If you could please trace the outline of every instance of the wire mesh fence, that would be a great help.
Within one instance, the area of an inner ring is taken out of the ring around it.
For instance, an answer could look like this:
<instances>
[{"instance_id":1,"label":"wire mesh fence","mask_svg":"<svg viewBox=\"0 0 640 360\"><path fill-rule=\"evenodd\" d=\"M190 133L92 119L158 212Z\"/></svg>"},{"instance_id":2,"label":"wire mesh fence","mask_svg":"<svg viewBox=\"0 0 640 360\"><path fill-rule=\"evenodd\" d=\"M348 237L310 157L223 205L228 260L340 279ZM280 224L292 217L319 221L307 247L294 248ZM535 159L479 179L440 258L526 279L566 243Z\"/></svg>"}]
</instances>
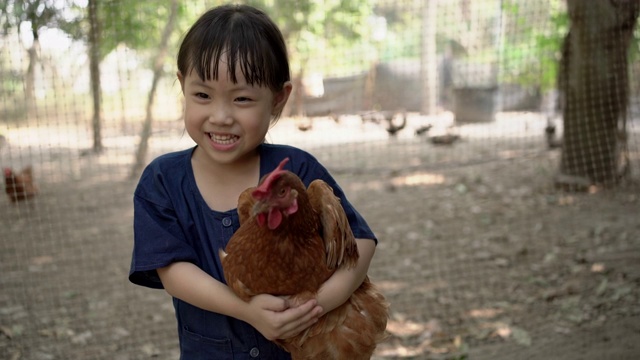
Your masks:
<instances>
[{"instance_id":1,"label":"wire mesh fence","mask_svg":"<svg viewBox=\"0 0 640 360\"><path fill-rule=\"evenodd\" d=\"M640 39L637 1L600 1L594 17L580 2L553 0L412 1L394 0L365 0L350 2L255 1L283 28L291 58L294 91L283 116L267 135L267 142L295 145L312 153L330 170L380 240L369 274L391 302L388 339L377 348L376 359L632 359L640 355L637 337L640 332L640 223L637 219L640 201ZM192 22L216 1L144 1L8 1L0 7L4 32L0 40L0 165L17 173L28 167L38 194L16 202L9 193L0 202L0 357L8 359L177 359L179 355L175 316L169 294L132 285L127 279L133 246L132 197L141 167L160 154L195 145L184 130L182 94L176 76L175 58L179 41Z\"/></svg>"}]
</instances>

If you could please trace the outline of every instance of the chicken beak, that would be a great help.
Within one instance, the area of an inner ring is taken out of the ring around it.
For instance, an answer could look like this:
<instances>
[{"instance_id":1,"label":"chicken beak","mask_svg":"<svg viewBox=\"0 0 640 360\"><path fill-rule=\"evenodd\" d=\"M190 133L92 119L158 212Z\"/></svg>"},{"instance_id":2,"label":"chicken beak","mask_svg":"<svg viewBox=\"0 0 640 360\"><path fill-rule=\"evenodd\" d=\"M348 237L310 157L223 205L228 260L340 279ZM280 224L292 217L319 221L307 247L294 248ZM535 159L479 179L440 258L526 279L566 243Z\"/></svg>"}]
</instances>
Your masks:
<instances>
[{"instance_id":1,"label":"chicken beak","mask_svg":"<svg viewBox=\"0 0 640 360\"><path fill-rule=\"evenodd\" d=\"M265 202L261 201L257 201L254 205L252 211L252 216L256 216L259 214L263 213L267 213L269 210L269 205Z\"/></svg>"}]
</instances>

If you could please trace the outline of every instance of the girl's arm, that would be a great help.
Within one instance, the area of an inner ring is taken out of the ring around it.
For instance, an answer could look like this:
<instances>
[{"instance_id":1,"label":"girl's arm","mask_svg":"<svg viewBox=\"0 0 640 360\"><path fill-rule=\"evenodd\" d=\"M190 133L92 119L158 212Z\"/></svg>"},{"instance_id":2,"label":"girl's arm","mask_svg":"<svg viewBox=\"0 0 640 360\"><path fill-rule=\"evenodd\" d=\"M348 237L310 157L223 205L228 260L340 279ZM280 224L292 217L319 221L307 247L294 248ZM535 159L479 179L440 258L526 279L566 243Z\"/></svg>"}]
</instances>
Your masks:
<instances>
[{"instance_id":1,"label":"girl's arm","mask_svg":"<svg viewBox=\"0 0 640 360\"><path fill-rule=\"evenodd\" d=\"M177 262L157 270L159 276L166 291L173 296L202 309L230 316L249 323L269 340L294 336L316 322L322 311L316 300L310 300L299 306L294 307L285 299L269 295L259 295L252 298L250 302L245 302L234 294L229 287L209 275L194 264L187 262Z\"/></svg>"},{"instance_id":2,"label":"girl's arm","mask_svg":"<svg viewBox=\"0 0 640 360\"><path fill-rule=\"evenodd\" d=\"M342 268L336 271L321 287L318 293L317 298L318 303L323 309L322 315L336 308L344 303L362 283L366 277L369 266L375 252L375 241L368 239L356 239L359 255L357 266L351 269Z\"/></svg>"}]
</instances>

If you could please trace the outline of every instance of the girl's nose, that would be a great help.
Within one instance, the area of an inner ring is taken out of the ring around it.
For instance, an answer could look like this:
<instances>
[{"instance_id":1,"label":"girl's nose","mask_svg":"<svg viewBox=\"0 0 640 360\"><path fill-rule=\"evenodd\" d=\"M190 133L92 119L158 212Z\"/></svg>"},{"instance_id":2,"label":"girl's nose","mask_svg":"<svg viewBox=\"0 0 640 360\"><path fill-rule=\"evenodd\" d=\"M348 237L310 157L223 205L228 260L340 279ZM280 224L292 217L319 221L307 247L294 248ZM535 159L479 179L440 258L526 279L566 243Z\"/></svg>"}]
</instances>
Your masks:
<instances>
[{"instance_id":1,"label":"girl's nose","mask_svg":"<svg viewBox=\"0 0 640 360\"><path fill-rule=\"evenodd\" d=\"M233 119L231 111L225 106L221 105L218 105L213 108L208 120L212 123L219 125L230 125L233 123Z\"/></svg>"}]
</instances>

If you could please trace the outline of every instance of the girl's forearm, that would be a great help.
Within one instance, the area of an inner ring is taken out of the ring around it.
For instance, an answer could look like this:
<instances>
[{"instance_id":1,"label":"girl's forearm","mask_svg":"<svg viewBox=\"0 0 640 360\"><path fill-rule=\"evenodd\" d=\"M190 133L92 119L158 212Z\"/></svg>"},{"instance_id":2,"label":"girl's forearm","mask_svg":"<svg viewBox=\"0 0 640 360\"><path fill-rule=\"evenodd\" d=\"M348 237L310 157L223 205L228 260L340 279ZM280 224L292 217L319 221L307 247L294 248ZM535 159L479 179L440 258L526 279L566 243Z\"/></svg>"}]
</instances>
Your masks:
<instances>
[{"instance_id":1,"label":"girl's forearm","mask_svg":"<svg viewBox=\"0 0 640 360\"><path fill-rule=\"evenodd\" d=\"M157 270L167 292L173 296L202 309L230 316L249 323L268 339L288 338L297 334L308 327L316 321L322 309L318 306L316 300L311 300L297 307L289 308L285 300L271 295L256 295L250 302L245 302L235 295L229 287L213 278L192 263L184 262L178 262Z\"/></svg>"},{"instance_id":2,"label":"girl's forearm","mask_svg":"<svg viewBox=\"0 0 640 360\"><path fill-rule=\"evenodd\" d=\"M246 309L246 303L236 296L231 289L221 282L213 278L194 264L187 262L177 262L165 267L157 270L160 278L166 291L171 295L199 308L210 311L241 319Z\"/></svg>"},{"instance_id":3,"label":"girl's forearm","mask_svg":"<svg viewBox=\"0 0 640 360\"><path fill-rule=\"evenodd\" d=\"M356 239L358 247L359 255L358 263L356 267L351 269L339 269L323 284L318 293L317 299L319 304L323 310L323 314L332 310L343 304L360 285L366 277L369 266L375 251L375 241L367 239Z\"/></svg>"}]
</instances>

